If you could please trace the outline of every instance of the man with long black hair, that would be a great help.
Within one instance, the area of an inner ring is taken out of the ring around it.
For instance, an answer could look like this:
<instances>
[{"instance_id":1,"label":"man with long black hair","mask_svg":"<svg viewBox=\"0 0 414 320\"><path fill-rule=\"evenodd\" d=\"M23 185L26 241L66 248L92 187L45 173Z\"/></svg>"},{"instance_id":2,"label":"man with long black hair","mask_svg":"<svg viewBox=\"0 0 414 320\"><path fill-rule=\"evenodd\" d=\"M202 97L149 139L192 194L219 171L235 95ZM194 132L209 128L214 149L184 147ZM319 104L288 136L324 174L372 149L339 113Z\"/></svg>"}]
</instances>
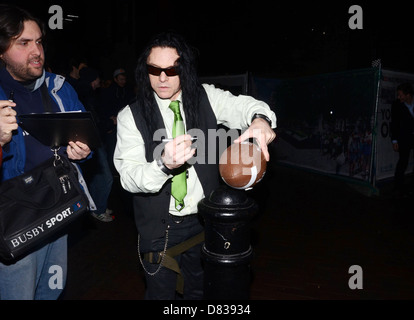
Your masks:
<instances>
[{"instance_id":1,"label":"man with long black hair","mask_svg":"<svg viewBox=\"0 0 414 320\"><path fill-rule=\"evenodd\" d=\"M147 289L145 295L145 299L176 299L176 289L184 299L203 299L203 270L201 262L201 240L184 252L174 257L169 257L167 249L178 245L177 250L187 241L202 233L203 229L197 214L197 205L199 201L210 194L219 184L218 165L215 156L218 124L222 124L231 129L247 129L241 136L237 135L233 142L239 143L250 138L255 138L269 161L267 145L275 139L276 116L265 103L248 96L234 96L229 92L218 89L211 85L201 85L197 76L194 49L179 35L172 33L161 33L153 38L139 58L136 73L136 79L138 91L136 102L124 108L118 115L118 125L117 144L114 156L114 164L120 175L122 186L128 191L134 194L133 202L136 225L139 233L138 244L139 257L146 275ZM175 177L184 176L186 186L183 199L176 195L174 191ZM174 134L183 121L186 134ZM198 139L196 149L191 138L196 135ZM168 138L172 141L161 143L162 138Z\"/></svg>"}]
</instances>

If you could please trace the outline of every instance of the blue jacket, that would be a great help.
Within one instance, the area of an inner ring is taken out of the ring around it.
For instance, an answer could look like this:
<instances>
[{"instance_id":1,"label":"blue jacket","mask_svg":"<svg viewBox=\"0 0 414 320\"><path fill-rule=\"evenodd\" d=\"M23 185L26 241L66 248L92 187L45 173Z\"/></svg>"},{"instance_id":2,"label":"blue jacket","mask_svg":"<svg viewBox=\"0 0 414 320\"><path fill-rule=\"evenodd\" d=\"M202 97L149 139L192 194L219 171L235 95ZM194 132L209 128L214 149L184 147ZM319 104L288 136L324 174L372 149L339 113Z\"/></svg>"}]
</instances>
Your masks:
<instances>
[{"instance_id":1,"label":"blue jacket","mask_svg":"<svg viewBox=\"0 0 414 320\"><path fill-rule=\"evenodd\" d=\"M76 92L65 80L63 76L45 72L42 77L37 80L40 84L45 81L50 95L58 106L61 112L70 111L86 111L79 100ZM1 181L7 180L20 175L24 173L26 154L26 149L23 135L23 131L19 126L17 133L13 135L12 139L3 150L3 161L0 178ZM95 206L93 201L90 196L85 182L78 166L76 166L79 174L79 180L89 199L91 210ZM1 86L0 85L0 100L9 100Z\"/></svg>"}]
</instances>

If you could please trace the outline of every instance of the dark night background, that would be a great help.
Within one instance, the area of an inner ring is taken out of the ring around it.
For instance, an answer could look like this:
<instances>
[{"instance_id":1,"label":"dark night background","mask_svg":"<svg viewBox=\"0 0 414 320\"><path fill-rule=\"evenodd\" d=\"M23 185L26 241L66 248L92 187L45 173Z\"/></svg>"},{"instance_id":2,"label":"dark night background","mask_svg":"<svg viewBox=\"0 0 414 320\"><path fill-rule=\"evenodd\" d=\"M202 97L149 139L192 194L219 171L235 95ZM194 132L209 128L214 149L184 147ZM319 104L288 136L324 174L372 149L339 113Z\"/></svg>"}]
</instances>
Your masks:
<instances>
[{"instance_id":1,"label":"dark night background","mask_svg":"<svg viewBox=\"0 0 414 320\"><path fill-rule=\"evenodd\" d=\"M249 73L253 75L280 79L369 68L374 60L381 58L383 69L414 73L414 51L413 38L414 16L409 2L395 1L376 3L358 0L341 2L236 0L186 1L159 0L73 1L62 0L46 1L24 1L14 0L10 3L19 5L31 11L48 23L50 5L61 5L65 17L75 15L80 18L64 22L63 30L48 30L46 45L47 62L55 73L62 73L69 58L76 55L87 57L89 65L100 70L104 79L110 79L114 69L124 67L132 80L137 58L149 38L160 31L173 29L183 34L193 46L199 49L199 73L203 76ZM273 166L259 188L253 191L267 210L256 222L252 235L254 251L252 298L269 300L271 304L259 305L268 315L277 310L272 299L367 299L412 299L414 283L412 273L414 262L412 197L398 202L386 196L378 199L360 194L339 179L337 184L323 175L301 174L289 168ZM144 296L144 283L137 269L136 240L135 227L127 214L128 202L116 192L112 199L116 217L115 222L92 227L86 235L81 229L69 247L69 266L68 281L64 300L139 299ZM348 267L357 264L364 267L364 290L350 290L348 286ZM350 5L362 6L364 22L363 30L351 30L348 26ZM348 309L355 314L355 308L341 308L341 313ZM283 113L277 111L278 118L283 119ZM308 103L304 93L303 106ZM382 309L375 306L375 310L383 313ZM368 308L370 317L374 308ZM393 309L393 315L400 310Z\"/></svg>"},{"instance_id":2,"label":"dark night background","mask_svg":"<svg viewBox=\"0 0 414 320\"><path fill-rule=\"evenodd\" d=\"M50 5L57 4L62 7L64 17L75 14L79 18L64 22L63 30L48 30L47 47L47 59L54 72L60 72L68 59L74 55L86 56L90 65L100 69L104 78L109 78L113 69L124 66L132 77L136 59L147 40L154 34L160 31L172 29L182 33L192 45L199 49L199 71L201 76L235 74L249 72L254 75L282 78L334 72L370 67L373 60L380 58L384 68L401 71L414 72L412 37L413 18L409 7L391 2L373 3L366 1L324 3L312 1L306 3L252 0L228 0L203 2L162 0L142 1L123 0L99 2L93 1L15 1L13 3L28 9L44 20L46 24L51 16L48 12ZM352 15L347 12L353 3L363 8L364 30L351 30L348 26L348 21Z\"/></svg>"}]
</instances>

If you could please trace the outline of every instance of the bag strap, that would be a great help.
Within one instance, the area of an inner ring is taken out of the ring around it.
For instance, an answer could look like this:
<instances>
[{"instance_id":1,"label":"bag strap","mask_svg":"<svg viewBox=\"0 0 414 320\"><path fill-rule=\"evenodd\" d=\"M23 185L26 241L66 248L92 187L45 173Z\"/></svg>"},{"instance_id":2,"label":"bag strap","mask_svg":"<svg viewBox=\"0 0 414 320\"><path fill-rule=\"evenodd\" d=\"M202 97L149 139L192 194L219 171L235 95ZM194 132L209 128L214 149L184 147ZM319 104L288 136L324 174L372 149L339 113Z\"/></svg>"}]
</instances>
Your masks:
<instances>
[{"instance_id":1,"label":"bag strap","mask_svg":"<svg viewBox=\"0 0 414 320\"><path fill-rule=\"evenodd\" d=\"M46 81L44 81L40 88L42 100L45 112L52 112L53 110L51 97L50 97L47 86L46 85Z\"/></svg>"},{"instance_id":2,"label":"bag strap","mask_svg":"<svg viewBox=\"0 0 414 320\"><path fill-rule=\"evenodd\" d=\"M177 273L177 278L176 291L181 294L183 293L184 283L184 279L180 269L177 261L174 257L184 252L198 244L204 241L205 236L205 232L204 231L191 238L168 249L164 252L158 252L157 254L152 252L146 253L144 255L144 260L145 260L151 263L157 263ZM158 257L157 261L153 261L154 257Z\"/></svg>"},{"instance_id":3,"label":"bag strap","mask_svg":"<svg viewBox=\"0 0 414 320\"><path fill-rule=\"evenodd\" d=\"M170 248L166 250L165 257L164 266L176 272L177 274L177 278L176 289L178 293L183 294L184 286L184 279L180 269L177 261L174 257L184 252L200 243L204 241L205 235L204 231L195 236L175 246Z\"/></svg>"},{"instance_id":4,"label":"bag strap","mask_svg":"<svg viewBox=\"0 0 414 320\"><path fill-rule=\"evenodd\" d=\"M166 254L172 257L174 257L186 251L196 245L204 241L205 235L204 231L202 231L202 232L191 238L168 249L167 248Z\"/></svg>"}]
</instances>

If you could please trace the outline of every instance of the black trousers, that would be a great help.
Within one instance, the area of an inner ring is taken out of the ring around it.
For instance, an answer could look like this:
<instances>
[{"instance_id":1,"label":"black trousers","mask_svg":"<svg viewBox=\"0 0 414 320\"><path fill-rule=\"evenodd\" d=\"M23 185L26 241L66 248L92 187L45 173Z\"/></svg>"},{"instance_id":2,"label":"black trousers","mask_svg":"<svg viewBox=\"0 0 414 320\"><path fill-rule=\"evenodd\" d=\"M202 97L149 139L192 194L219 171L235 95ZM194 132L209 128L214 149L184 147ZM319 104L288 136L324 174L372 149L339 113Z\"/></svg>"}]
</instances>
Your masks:
<instances>
[{"instance_id":1,"label":"black trousers","mask_svg":"<svg viewBox=\"0 0 414 320\"><path fill-rule=\"evenodd\" d=\"M399 159L396 166L395 175L395 187L399 190L403 191L404 189L404 179L405 173L407 169L409 161L409 158L411 150L414 150L414 136L413 134L411 138L409 141L402 143L399 144Z\"/></svg>"},{"instance_id":2,"label":"black trousers","mask_svg":"<svg viewBox=\"0 0 414 320\"><path fill-rule=\"evenodd\" d=\"M201 253L202 243L193 247L175 258L177 261L184 279L184 291L182 296L176 293L177 275L174 271L162 266L154 276L147 273L154 273L158 268L160 264L150 263L147 261L143 261L144 267L148 272L144 270L146 281L146 285L145 300L173 300L177 299L192 300L198 300L203 299L203 289L204 273L201 258ZM203 227L200 222L198 215L193 215L183 219L177 219L170 216L169 221L168 242L167 249L185 241L203 231ZM158 239L152 240L140 239L140 247L141 257L144 253L151 252L163 252L166 239L167 238L163 237Z\"/></svg>"}]
</instances>

